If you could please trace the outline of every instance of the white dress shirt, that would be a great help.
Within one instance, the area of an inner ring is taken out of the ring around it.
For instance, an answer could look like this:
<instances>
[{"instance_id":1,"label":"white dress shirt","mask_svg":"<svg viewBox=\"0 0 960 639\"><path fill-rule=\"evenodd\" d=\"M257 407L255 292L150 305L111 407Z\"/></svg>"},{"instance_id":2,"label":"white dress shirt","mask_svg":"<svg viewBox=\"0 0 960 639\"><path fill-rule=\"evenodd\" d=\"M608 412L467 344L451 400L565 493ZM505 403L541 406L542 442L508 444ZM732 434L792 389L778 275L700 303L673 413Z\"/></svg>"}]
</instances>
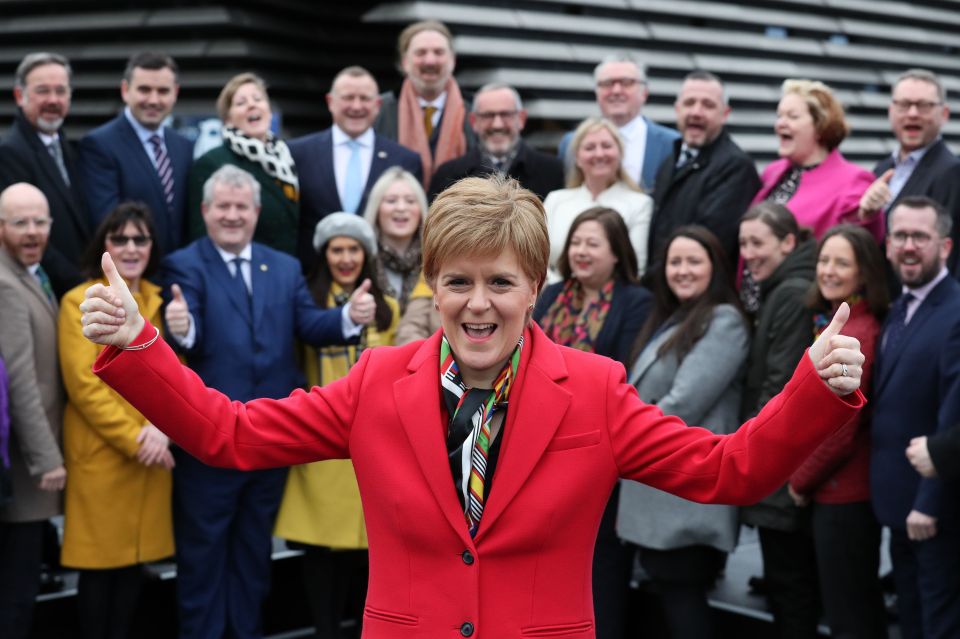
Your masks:
<instances>
[{"instance_id":1,"label":"white dress shirt","mask_svg":"<svg viewBox=\"0 0 960 639\"><path fill-rule=\"evenodd\" d=\"M125 107L123 112L124 116L133 128L145 151L152 164L156 167L157 164L155 154L154 146L150 139L153 135L158 135L161 141L161 145L164 151L169 156L165 142L164 124L162 124L155 130L148 129L138 122L133 116L129 107Z\"/></svg>"},{"instance_id":2,"label":"white dress shirt","mask_svg":"<svg viewBox=\"0 0 960 639\"><path fill-rule=\"evenodd\" d=\"M624 141L625 148L622 164L626 172L637 184L641 184L647 133L647 123L640 114L618 130Z\"/></svg>"},{"instance_id":3,"label":"white dress shirt","mask_svg":"<svg viewBox=\"0 0 960 639\"><path fill-rule=\"evenodd\" d=\"M436 99L429 101L417 95L418 102L422 110L423 109L428 106L433 106L435 110L432 116L432 128L435 130L439 125L445 105L447 93L443 91Z\"/></svg>"},{"instance_id":4,"label":"white dress shirt","mask_svg":"<svg viewBox=\"0 0 960 639\"><path fill-rule=\"evenodd\" d=\"M342 206L345 199L345 183L348 166L352 151L349 143L353 139L335 124L332 128L334 161L334 171L338 195ZM375 136L373 128L369 128L354 140L360 144L361 179L360 184L365 186L368 180L373 157L375 141Z\"/></svg>"}]
</instances>

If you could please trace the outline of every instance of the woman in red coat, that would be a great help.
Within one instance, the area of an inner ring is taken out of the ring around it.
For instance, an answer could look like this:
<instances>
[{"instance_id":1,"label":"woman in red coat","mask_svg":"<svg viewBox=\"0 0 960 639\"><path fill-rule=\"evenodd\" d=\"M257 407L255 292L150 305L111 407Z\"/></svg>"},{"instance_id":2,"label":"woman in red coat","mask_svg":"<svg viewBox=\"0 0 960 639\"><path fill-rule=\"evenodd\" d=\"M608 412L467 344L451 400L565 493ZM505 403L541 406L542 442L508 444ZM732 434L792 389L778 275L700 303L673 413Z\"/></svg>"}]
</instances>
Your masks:
<instances>
[{"instance_id":1,"label":"woman in red coat","mask_svg":"<svg viewBox=\"0 0 960 639\"><path fill-rule=\"evenodd\" d=\"M327 386L293 393L288 399L237 403L204 386L143 320L108 257L103 264L111 286L91 286L82 307L85 335L108 345L94 370L190 453L213 465L258 468L350 457L354 463L368 527L370 575L363 630L365 639L421 637L550 637L554 639L588 639L594 636L590 573L593 544L603 509L617 477L631 478L695 501L740 504L755 501L778 485L826 437L855 415L863 401L857 390L862 360L856 340L838 335L845 309L803 359L786 388L755 418L727 437L690 427L639 400L619 362L553 344L529 318L547 271L549 244L541 201L512 180L471 178L457 183L434 200L424 231L424 271L442 319L442 330L423 342L367 350L346 377ZM351 303L368 307L370 302L361 294Z\"/></svg>"}]
</instances>

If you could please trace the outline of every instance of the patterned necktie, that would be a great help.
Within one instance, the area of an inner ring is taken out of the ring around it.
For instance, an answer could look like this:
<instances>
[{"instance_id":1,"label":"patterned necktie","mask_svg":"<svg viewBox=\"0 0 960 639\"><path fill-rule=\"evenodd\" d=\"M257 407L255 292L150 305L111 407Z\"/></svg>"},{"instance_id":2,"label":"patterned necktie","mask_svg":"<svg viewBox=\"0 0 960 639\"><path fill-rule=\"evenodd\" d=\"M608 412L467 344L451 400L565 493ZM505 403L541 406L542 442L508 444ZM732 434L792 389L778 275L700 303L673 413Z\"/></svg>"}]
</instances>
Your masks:
<instances>
[{"instance_id":1,"label":"patterned necktie","mask_svg":"<svg viewBox=\"0 0 960 639\"><path fill-rule=\"evenodd\" d=\"M679 158L675 166L676 169L679 169L685 166L695 157L695 153L688 147L683 147Z\"/></svg>"},{"instance_id":2,"label":"patterned necktie","mask_svg":"<svg viewBox=\"0 0 960 639\"><path fill-rule=\"evenodd\" d=\"M894 352L901 341L905 332L907 311L909 303L916 298L910 293L905 293L898 298L891 309L885 337L882 347L884 355L889 354Z\"/></svg>"},{"instance_id":3,"label":"patterned necktie","mask_svg":"<svg viewBox=\"0 0 960 639\"><path fill-rule=\"evenodd\" d=\"M430 139L434 129L433 118L438 109L434 106L428 105L423 107L424 126L427 138Z\"/></svg>"},{"instance_id":4,"label":"patterned necktie","mask_svg":"<svg viewBox=\"0 0 960 639\"><path fill-rule=\"evenodd\" d=\"M35 276L46 296L48 301L52 305L54 305L56 301L56 296L53 290L51 282L48 276L42 266L38 265L35 274Z\"/></svg>"},{"instance_id":5,"label":"patterned necktie","mask_svg":"<svg viewBox=\"0 0 960 639\"><path fill-rule=\"evenodd\" d=\"M456 470L460 468L464 447L471 446L469 477L465 485L465 495L461 494L465 507L465 516L471 536L475 536L484 510L488 480L485 474L491 442L491 424L495 412L506 408L510 390L516 378L523 344L522 336L508 361L495 380L493 389L467 388L463 382L450 345L444 335L441 342L440 358L441 366L441 385L450 416L448 427L447 447L455 480L460 479L457 483L458 494L464 489L463 473Z\"/></svg>"},{"instance_id":6,"label":"patterned necktie","mask_svg":"<svg viewBox=\"0 0 960 639\"><path fill-rule=\"evenodd\" d=\"M362 181L361 150L361 144L356 140L352 139L347 142L350 152L343 187L344 200L342 203L345 212L356 213L362 197L363 186Z\"/></svg>"},{"instance_id":7,"label":"patterned necktie","mask_svg":"<svg viewBox=\"0 0 960 639\"><path fill-rule=\"evenodd\" d=\"M154 149L154 156L156 163L156 168L163 190L166 202L169 209L173 209L174 191L174 179L172 166L163 144L161 137L157 134L153 134L149 139Z\"/></svg>"},{"instance_id":8,"label":"patterned necktie","mask_svg":"<svg viewBox=\"0 0 960 639\"><path fill-rule=\"evenodd\" d=\"M64 161L61 144L58 137L51 142L46 147L48 151L55 163L66 185L70 187L70 178Z\"/></svg>"}]
</instances>

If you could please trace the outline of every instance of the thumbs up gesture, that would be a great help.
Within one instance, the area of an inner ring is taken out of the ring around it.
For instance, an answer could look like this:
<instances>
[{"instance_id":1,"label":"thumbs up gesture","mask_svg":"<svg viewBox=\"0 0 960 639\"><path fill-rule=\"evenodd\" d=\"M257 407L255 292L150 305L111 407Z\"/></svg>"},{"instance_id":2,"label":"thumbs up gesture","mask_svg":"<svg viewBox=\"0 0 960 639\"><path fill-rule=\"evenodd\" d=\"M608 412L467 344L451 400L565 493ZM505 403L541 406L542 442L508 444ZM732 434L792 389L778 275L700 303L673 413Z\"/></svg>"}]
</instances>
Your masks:
<instances>
[{"instance_id":1,"label":"thumbs up gesture","mask_svg":"<svg viewBox=\"0 0 960 639\"><path fill-rule=\"evenodd\" d=\"M84 336L95 343L120 347L127 347L142 331L145 321L139 311L137 304L124 280L119 274L109 253L103 253L101 265L108 282L108 286L98 283L86 289L84 301L80 304L82 329Z\"/></svg>"},{"instance_id":2,"label":"thumbs up gesture","mask_svg":"<svg viewBox=\"0 0 960 639\"><path fill-rule=\"evenodd\" d=\"M358 325L365 325L371 322L375 316L376 304L374 298L369 292L372 284L370 279L365 279L353 292L348 302L350 306L349 315L351 320Z\"/></svg>"},{"instance_id":3,"label":"thumbs up gesture","mask_svg":"<svg viewBox=\"0 0 960 639\"><path fill-rule=\"evenodd\" d=\"M189 306L178 284L173 284L171 288L172 295L172 299L167 305L164 318L168 329L174 335L181 337L185 337L189 331L190 325L190 315Z\"/></svg>"},{"instance_id":4,"label":"thumbs up gesture","mask_svg":"<svg viewBox=\"0 0 960 639\"><path fill-rule=\"evenodd\" d=\"M861 198L859 208L859 214L861 218L866 218L872 216L878 211L884 208L892 199L892 192L890 191L889 184L894 174L894 169L889 169L870 185Z\"/></svg>"},{"instance_id":5,"label":"thumbs up gesture","mask_svg":"<svg viewBox=\"0 0 960 639\"><path fill-rule=\"evenodd\" d=\"M846 303L842 303L828 326L808 351L819 375L837 395L843 396L853 392L860 386L863 365L865 358L860 349L859 341L855 338L839 334L849 317L851 311Z\"/></svg>"}]
</instances>

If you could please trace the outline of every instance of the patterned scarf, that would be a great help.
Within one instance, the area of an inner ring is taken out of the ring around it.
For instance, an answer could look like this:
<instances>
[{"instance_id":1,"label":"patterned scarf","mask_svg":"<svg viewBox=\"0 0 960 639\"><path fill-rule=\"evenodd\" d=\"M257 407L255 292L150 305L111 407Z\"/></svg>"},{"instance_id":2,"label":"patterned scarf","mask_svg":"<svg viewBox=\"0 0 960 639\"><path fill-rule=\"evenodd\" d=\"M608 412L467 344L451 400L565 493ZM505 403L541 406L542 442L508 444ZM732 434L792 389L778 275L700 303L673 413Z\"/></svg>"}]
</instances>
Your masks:
<instances>
[{"instance_id":1,"label":"patterned scarf","mask_svg":"<svg viewBox=\"0 0 960 639\"><path fill-rule=\"evenodd\" d=\"M224 126L221 131L223 140L230 150L242 157L256 164L260 165L267 174L278 182L287 198L296 203L299 199L299 183L293 159L285 142L276 137L268 130L266 142L248 136L235 127L229 126Z\"/></svg>"},{"instance_id":2,"label":"patterned scarf","mask_svg":"<svg viewBox=\"0 0 960 639\"><path fill-rule=\"evenodd\" d=\"M447 442L447 449L454 480L471 536L476 534L481 519L490 480L486 476L488 456L493 439L491 432L492 419L497 411L506 410L510 391L516 379L523 343L522 336L506 364L497 377L492 389L467 388L463 381L451 347L444 334L441 341L440 354L440 381L444 400L449 416Z\"/></svg>"},{"instance_id":3,"label":"patterned scarf","mask_svg":"<svg viewBox=\"0 0 960 639\"><path fill-rule=\"evenodd\" d=\"M823 312L815 313L813 317L814 329L813 327L814 339L815 341L829 324L832 320L835 311L831 310L828 312ZM862 296L858 293L853 293L846 301L852 310L855 306L863 300Z\"/></svg>"},{"instance_id":4,"label":"patterned scarf","mask_svg":"<svg viewBox=\"0 0 960 639\"><path fill-rule=\"evenodd\" d=\"M414 237L406 251L402 254L378 241L377 272L379 285L384 294L394 297L400 304L401 313L405 310L410 294L419 279L422 258L421 245L419 237ZM386 269L400 274L402 283L400 291L394 290L386 273Z\"/></svg>"},{"instance_id":5,"label":"patterned scarf","mask_svg":"<svg viewBox=\"0 0 960 639\"><path fill-rule=\"evenodd\" d=\"M577 279L571 278L564 283L564 287L543 318L542 328L548 337L558 344L589 352L595 352L595 341L603 325L611 304L614 286L614 280L610 280L602 287L597 298L584 306L583 288Z\"/></svg>"}]
</instances>

